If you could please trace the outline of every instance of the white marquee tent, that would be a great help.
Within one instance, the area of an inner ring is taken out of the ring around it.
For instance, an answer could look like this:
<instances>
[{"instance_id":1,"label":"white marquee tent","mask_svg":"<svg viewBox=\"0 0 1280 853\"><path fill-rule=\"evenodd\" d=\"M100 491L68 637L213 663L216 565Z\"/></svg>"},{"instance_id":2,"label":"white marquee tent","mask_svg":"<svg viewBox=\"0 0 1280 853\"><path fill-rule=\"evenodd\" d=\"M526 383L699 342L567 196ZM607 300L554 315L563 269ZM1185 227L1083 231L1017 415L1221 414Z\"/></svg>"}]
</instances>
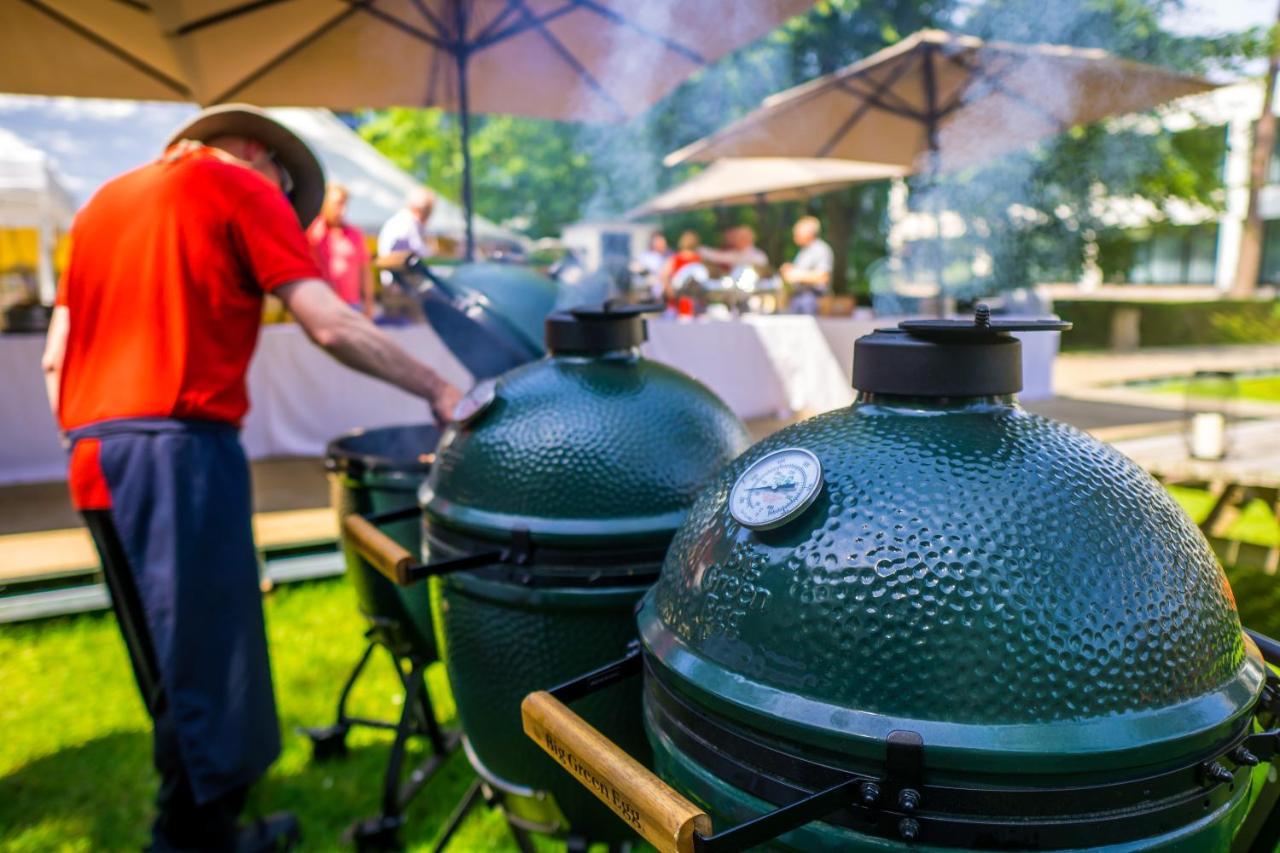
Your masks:
<instances>
[{"instance_id":1,"label":"white marquee tent","mask_svg":"<svg viewBox=\"0 0 1280 853\"><path fill-rule=\"evenodd\" d=\"M46 156L78 207L107 179L142 164L159 152L172 130L197 109L193 105L139 101L63 98L0 94L0 129ZM279 108L269 112L304 138L322 161L328 178L346 183L351 192L349 215L353 224L374 235L384 221L399 208L407 192L416 184L415 179L390 162L330 111L321 109ZM460 207L442 197L427 228L433 233L460 239L464 225ZM482 243L522 243L522 236L477 217L477 239Z\"/></svg>"},{"instance_id":2,"label":"white marquee tent","mask_svg":"<svg viewBox=\"0 0 1280 853\"><path fill-rule=\"evenodd\" d=\"M68 229L75 207L75 202L56 177L47 157L43 152L27 144L12 133L0 128L0 229L33 229L37 236L37 280L42 300L52 301L55 285L52 255L58 233Z\"/></svg>"}]
</instances>

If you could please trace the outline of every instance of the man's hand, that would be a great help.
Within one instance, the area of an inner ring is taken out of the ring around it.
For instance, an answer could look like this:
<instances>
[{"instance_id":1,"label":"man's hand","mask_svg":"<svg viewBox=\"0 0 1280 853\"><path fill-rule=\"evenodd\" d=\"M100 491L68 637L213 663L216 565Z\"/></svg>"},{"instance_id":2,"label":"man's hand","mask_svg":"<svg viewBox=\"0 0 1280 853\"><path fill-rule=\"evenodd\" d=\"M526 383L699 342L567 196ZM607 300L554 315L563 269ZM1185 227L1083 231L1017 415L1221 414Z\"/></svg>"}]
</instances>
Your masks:
<instances>
[{"instance_id":1,"label":"man's hand","mask_svg":"<svg viewBox=\"0 0 1280 853\"><path fill-rule=\"evenodd\" d=\"M445 384L430 401L430 405L436 420L441 426L453 420L453 413L456 407L465 395L463 391L457 387L450 384Z\"/></svg>"},{"instance_id":2,"label":"man's hand","mask_svg":"<svg viewBox=\"0 0 1280 853\"><path fill-rule=\"evenodd\" d=\"M361 313L353 310L339 299L325 282L318 279L305 279L286 284L275 291L312 341L347 366L385 381L428 401L437 416L447 421L461 393L433 370L410 355Z\"/></svg>"},{"instance_id":3,"label":"man's hand","mask_svg":"<svg viewBox=\"0 0 1280 853\"><path fill-rule=\"evenodd\" d=\"M791 283L793 270L793 264L789 263L783 263L779 269L779 274L787 283Z\"/></svg>"}]
</instances>

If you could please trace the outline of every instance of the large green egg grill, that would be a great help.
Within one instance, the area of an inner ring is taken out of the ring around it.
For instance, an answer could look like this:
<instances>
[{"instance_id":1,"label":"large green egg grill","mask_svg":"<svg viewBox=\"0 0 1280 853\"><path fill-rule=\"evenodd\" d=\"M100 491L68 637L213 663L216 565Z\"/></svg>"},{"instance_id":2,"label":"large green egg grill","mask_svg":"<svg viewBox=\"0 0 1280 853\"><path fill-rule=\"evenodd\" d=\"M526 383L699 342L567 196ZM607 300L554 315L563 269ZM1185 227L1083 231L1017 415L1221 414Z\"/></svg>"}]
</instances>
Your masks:
<instances>
[{"instance_id":1,"label":"large green egg grill","mask_svg":"<svg viewBox=\"0 0 1280 853\"><path fill-rule=\"evenodd\" d=\"M432 579L434 615L469 755L481 775L508 792L539 791L549 795L573 834L596 841L621 841L629 835L627 828L523 736L519 703L528 692L564 681L620 657L634 639L635 603L653 581L669 543L696 494L747 445L745 427L717 397L687 375L639 356L645 326L637 311L621 308L558 312L546 320L547 358L508 372L464 401L461 420L444 432L432 472L421 490L426 563L497 549L527 553L526 558ZM582 714L612 737L638 751L645 751L639 683L583 701Z\"/></svg>"},{"instance_id":2,"label":"large green egg grill","mask_svg":"<svg viewBox=\"0 0 1280 853\"><path fill-rule=\"evenodd\" d=\"M855 346L855 404L784 429L740 456L700 495L675 537L659 579L637 613L645 663L645 713L656 773L711 815L717 830L738 825L847 778L866 779L846 807L772 839L773 849L878 851L967 849L1226 850L1250 803L1252 755L1240 749L1264 690L1266 670L1255 645L1243 634L1227 579L1200 532L1156 481L1124 456L1080 431L1020 409L1012 394L1020 389L1020 346L1010 329L984 317L975 323L922 322L864 337ZM787 503L805 484L769 468L811 454L822 470L810 500Z\"/></svg>"}]
</instances>

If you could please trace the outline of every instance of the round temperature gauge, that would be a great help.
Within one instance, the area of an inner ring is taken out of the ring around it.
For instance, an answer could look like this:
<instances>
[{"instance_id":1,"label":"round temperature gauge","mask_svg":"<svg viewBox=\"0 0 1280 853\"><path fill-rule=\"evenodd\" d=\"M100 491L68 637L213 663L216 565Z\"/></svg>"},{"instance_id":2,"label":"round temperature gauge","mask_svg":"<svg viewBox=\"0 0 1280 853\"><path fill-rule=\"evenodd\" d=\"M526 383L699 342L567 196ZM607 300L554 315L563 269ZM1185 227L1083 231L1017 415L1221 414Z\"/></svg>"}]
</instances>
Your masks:
<instances>
[{"instance_id":1,"label":"round temperature gauge","mask_svg":"<svg viewBox=\"0 0 1280 853\"><path fill-rule=\"evenodd\" d=\"M739 477L730 494L730 512L734 519L743 526L756 530L768 530L781 526L799 515L812 504L819 494L822 484L822 466L817 457L809 451L798 448L783 448L768 454L755 462Z\"/></svg>"}]
</instances>

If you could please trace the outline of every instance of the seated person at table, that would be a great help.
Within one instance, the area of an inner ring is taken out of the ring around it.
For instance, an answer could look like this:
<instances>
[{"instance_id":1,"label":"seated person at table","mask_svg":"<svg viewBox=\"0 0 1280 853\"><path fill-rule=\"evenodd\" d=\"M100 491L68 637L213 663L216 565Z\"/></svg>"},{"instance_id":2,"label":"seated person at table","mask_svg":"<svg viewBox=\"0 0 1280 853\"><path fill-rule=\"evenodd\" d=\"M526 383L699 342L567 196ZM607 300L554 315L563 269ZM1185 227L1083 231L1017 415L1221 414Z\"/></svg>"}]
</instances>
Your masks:
<instances>
[{"instance_id":1,"label":"seated person at table","mask_svg":"<svg viewBox=\"0 0 1280 853\"><path fill-rule=\"evenodd\" d=\"M666 237L660 231L651 236L648 249L639 256L637 263L638 271L643 277L643 281L649 291L649 297L655 300L662 300L664 291L663 272L671 255Z\"/></svg>"},{"instance_id":2,"label":"seated person at table","mask_svg":"<svg viewBox=\"0 0 1280 853\"><path fill-rule=\"evenodd\" d=\"M702 262L700 251L700 238L695 231L684 231L677 242L677 251L667 261L662 274L662 280L665 297L669 300L674 297L673 280L676 275L683 267L693 264L698 264Z\"/></svg>"},{"instance_id":3,"label":"seated person at table","mask_svg":"<svg viewBox=\"0 0 1280 853\"><path fill-rule=\"evenodd\" d=\"M783 279L792 290L791 307L792 313L803 314L817 314L818 298L828 292L834 263L833 251L829 245L819 237L821 226L819 220L812 216L805 216L798 220L793 227L793 239L799 249L793 262L782 265L779 271Z\"/></svg>"}]
</instances>

